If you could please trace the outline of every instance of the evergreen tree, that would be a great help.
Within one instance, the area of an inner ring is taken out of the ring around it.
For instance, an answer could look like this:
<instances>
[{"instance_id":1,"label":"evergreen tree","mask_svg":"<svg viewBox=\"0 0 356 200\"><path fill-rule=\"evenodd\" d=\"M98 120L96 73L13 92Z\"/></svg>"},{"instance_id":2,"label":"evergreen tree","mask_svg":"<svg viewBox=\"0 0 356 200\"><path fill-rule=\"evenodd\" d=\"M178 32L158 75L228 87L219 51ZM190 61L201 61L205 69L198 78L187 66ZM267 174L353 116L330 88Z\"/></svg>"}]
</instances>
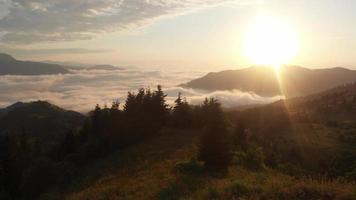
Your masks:
<instances>
[{"instance_id":1,"label":"evergreen tree","mask_svg":"<svg viewBox=\"0 0 356 200\"><path fill-rule=\"evenodd\" d=\"M136 95L134 93L130 92L128 92L124 107L124 111L127 115L132 114L136 107L135 103L136 105Z\"/></svg>"},{"instance_id":2,"label":"evergreen tree","mask_svg":"<svg viewBox=\"0 0 356 200\"><path fill-rule=\"evenodd\" d=\"M167 103L166 105L166 99L165 101L166 96L162 90L162 88L159 84L157 87L157 88L156 92L155 90L152 96L152 107L153 105L152 109L154 113L154 116L160 124L164 124L169 112L168 105Z\"/></svg>"},{"instance_id":3,"label":"evergreen tree","mask_svg":"<svg viewBox=\"0 0 356 200\"><path fill-rule=\"evenodd\" d=\"M212 98L205 100L202 108L206 117L205 124L205 130L202 136L200 141L199 152L198 158L203 161L205 165L208 169L217 170L222 170L226 169L231 161L231 154L230 147L228 141L228 135L226 126L223 114L221 107L219 103L216 99Z\"/></svg>"},{"instance_id":4,"label":"evergreen tree","mask_svg":"<svg viewBox=\"0 0 356 200\"><path fill-rule=\"evenodd\" d=\"M2 172L2 181L5 185L2 185L3 189L7 193L6 195L10 199L18 199L21 195L21 184L24 171L28 163L24 163L24 152L21 148L21 143L19 138L17 134L12 132L6 134L0 145L1 149L0 150L0 157L2 166L0 167Z\"/></svg>"},{"instance_id":5,"label":"evergreen tree","mask_svg":"<svg viewBox=\"0 0 356 200\"><path fill-rule=\"evenodd\" d=\"M162 92L161 86L158 86L156 91L153 92L149 89L139 89L138 93L136 94L129 92L125 103L123 112L125 120L124 129L126 133L124 134L127 136L127 140L130 141L140 140L153 134L156 134L159 130L164 124L167 117L169 113L168 110L168 106L165 99L166 95Z\"/></svg>"},{"instance_id":6,"label":"evergreen tree","mask_svg":"<svg viewBox=\"0 0 356 200\"><path fill-rule=\"evenodd\" d=\"M111 111L118 111L119 109L120 104L118 100L115 100L112 102Z\"/></svg>"},{"instance_id":7,"label":"evergreen tree","mask_svg":"<svg viewBox=\"0 0 356 200\"><path fill-rule=\"evenodd\" d=\"M178 96L178 97L175 101L175 105L174 110L177 110L178 107L182 105L181 91L180 93L179 91Z\"/></svg>"},{"instance_id":8,"label":"evergreen tree","mask_svg":"<svg viewBox=\"0 0 356 200\"><path fill-rule=\"evenodd\" d=\"M241 150L246 150L248 145L247 138L247 136L245 124L241 119L239 122L238 120L236 127L235 126L234 140L234 144L238 146Z\"/></svg>"},{"instance_id":9,"label":"evergreen tree","mask_svg":"<svg viewBox=\"0 0 356 200\"><path fill-rule=\"evenodd\" d=\"M110 112L110 130L112 138L112 143L117 144L115 145L122 146L124 143L124 137L125 137L123 128L125 123L124 120L122 111L120 109L120 104L117 99L116 101L113 101L112 106Z\"/></svg>"},{"instance_id":10,"label":"evergreen tree","mask_svg":"<svg viewBox=\"0 0 356 200\"><path fill-rule=\"evenodd\" d=\"M76 138L72 130L71 130L67 132L64 139L62 143L60 152L61 156L64 156L72 153L76 150L77 146L77 143Z\"/></svg>"},{"instance_id":11,"label":"evergreen tree","mask_svg":"<svg viewBox=\"0 0 356 200\"><path fill-rule=\"evenodd\" d=\"M173 108L173 114L172 112L173 118L173 125L179 128L191 128L193 124L193 117L192 110L186 99L182 100L181 95L179 92L178 97L175 101L175 105Z\"/></svg>"},{"instance_id":12,"label":"evergreen tree","mask_svg":"<svg viewBox=\"0 0 356 200\"><path fill-rule=\"evenodd\" d=\"M92 122L94 134L97 134L100 130L101 126L100 121L101 109L98 103L95 107L94 111L92 113Z\"/></svg>"}]
</instances>

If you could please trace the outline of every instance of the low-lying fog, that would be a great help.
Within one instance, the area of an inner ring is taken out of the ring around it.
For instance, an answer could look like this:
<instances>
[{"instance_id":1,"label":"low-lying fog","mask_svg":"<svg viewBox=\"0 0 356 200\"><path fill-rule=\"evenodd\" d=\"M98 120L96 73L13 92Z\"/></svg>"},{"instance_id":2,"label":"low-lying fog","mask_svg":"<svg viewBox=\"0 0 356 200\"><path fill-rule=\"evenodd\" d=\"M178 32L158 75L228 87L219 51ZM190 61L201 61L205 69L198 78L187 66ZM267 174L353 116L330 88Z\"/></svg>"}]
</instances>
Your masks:
<instances>
[{"instance_id":1,"label":"low-lying fog","mask_svg":"<svg viewBox=\"0 0 356 200\"><path fill-rule=\"evenodd\" d=\"M101 105L107 104L109 106L114 99L118 99L123 103L126 97L128 91L135 91L141 87L155 89L157 84L162 85L164 91L167 95L168 103L172 104L178 93L181 92L191 104L200 104L205 97L217 97L224 106L228 108L241 105L269 103L282 98L278 96L274 97L263 97L250 93L238 91L221 91L209 92L200 90L177 87L180 84L202 76L207 72L200 71L191 72L183 71L162 71L144 70L133 68L122 70L72 70L71 74L48 75L34 76L14 76L12 75L0 76L0 107L5 107L17 101L46 100L61 107L82 112L86 112L93 108L97 103Z\"/></svg>"}]
</instances>

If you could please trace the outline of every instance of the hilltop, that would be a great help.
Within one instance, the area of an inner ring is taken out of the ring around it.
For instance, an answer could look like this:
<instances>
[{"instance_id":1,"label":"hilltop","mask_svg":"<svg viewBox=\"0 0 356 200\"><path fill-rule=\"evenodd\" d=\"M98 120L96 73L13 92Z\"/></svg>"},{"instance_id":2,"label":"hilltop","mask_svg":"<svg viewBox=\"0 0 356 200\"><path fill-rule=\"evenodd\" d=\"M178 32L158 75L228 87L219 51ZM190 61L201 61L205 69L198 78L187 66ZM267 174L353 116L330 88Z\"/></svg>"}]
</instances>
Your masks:
<instances>
[{"instance_id":1,"label":"hilltop","mask_svg":"<svg viewBox=\"0 0 356 200\"><path fill-rule=\"evenodd\" d=\"M287 97L301 96L319 92L344 84L356 81L356 71L340 67L327 69L310 69L297 66L283 66L278 75L272 67L251 67L238 70L229 70L211 73L182 85L183 87L202 89L211 91L220 90L231 90L235 89L247 92L253 92L262 96L269 96L284 95Z\"/></svg>"},{"instance_id":2,"label":"hilltop","mask_svg":"<svg viewBox=\"0 0 356 200\"><path fill-rule=\"evenodd\" d=\"M55 143L60 141L64 138L65 134L68 130L79 128L82 124L85 118L83 115L74 111L69 111L49 103L45 101L35 101L33 102L24 103L22 102L18 102L0 110L0 135L3 135L7 132L24 132L30 137L41 138L42 142L45 141L52 143Z\"/></svg>"}]
</instances>

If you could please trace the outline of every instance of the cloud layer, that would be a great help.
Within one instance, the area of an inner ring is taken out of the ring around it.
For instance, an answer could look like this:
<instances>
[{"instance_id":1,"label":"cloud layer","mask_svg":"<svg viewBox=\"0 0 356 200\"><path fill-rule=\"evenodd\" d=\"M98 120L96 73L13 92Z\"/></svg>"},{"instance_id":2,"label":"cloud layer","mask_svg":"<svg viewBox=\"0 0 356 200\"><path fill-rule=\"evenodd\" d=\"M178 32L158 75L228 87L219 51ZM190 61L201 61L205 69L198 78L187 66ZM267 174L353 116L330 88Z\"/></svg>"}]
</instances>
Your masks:
<instances>
[{"instance_id":1,"label":"cloud layer","mask_svg":"<svg viewBox=\"0 0 356 200\"><path fill-rule=\"evenodd\" d=\"M0 49L1 49L5 50L7 54L19 56L23 56L42 55L50 55L71 54L87 54L104 53L108 53L115 52L115 50L109 49L95 49L75 48L43 48L39 49L35 48L14 48L8 47L5 45L0 45Z\"/></svg>"},{"instance_id":2,"label":"cloud layer","mask_svg":"<svg viewBox=\"0 0 356 200\"><path fill-rule=\"evenodd\" d=\"M17 101L46 100L63 107L69 109L85 112L93 108L94 105L98 103L102 105L106 103L110 104L113 99L118 99L123 103L128 91L136 91L138 88L147 87L153 88L159 84L163 85L164 92L168 94L168 102L172 104L178 93L181 92L186 96L188 101L194 104L200 104L205 97L217 97L225 107L232 107L240 105L269 103L279 99L280 97L265 98L254 94L237 91L225 91L209 92L198 90L181 88L175 86L202 75L202 72L186 72L176 71L172 72L146 71L135 69L121 71L91 70L73 70L73 74L59 75L27 76L0 76L0 107L7 106Z\"/></svg>"},{"instance_id":3,"label":"cloud layer","mask_svg":"<svg viewBox=\"0 0 356 200\"><path fill-rule=\"evenodd\" d=\"M126 30L145 25L161 17L168 16L177 15L209 6L215 6L223 3L236 2L233 0L89 0L91 1L83 0L0 0L0 33L4 34L1 38L1 43L17 43L24 44L37 42L60 41L85 40L91 38L95 35L101 33Z\"/></svg>"}]
</instances>

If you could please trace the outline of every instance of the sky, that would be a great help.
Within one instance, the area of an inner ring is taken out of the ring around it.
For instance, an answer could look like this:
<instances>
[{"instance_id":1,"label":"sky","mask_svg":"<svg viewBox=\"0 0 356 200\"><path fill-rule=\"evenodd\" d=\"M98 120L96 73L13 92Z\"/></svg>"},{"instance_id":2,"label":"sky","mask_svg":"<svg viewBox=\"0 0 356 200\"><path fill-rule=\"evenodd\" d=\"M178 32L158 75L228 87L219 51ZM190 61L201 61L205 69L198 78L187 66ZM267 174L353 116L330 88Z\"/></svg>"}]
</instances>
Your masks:
<instances>
[{"instance_id":1,"label":"sky","mask_svg":"<svg viewBox=\"0 0 356 200\"><path fill-rule=\"evenodd\" d=\"M41 61L45 60L105 64L111 64L121 66L136 66L151 69L203 69L207 71L218 71L222 69L230 69L246 67L253 64L244 56L242 48L245 34L258 16L269 15L288 24L296 34L299 48L296 54L287 64L299 65L312 68L331 67L341 66L356 69L356 27L354 23L356 16L356 1L352 0L339 1L335 0L223 0L91 0L0 0L0 49L5 53L9 53L20 59Z\"/></svg>"}]
</instances>

